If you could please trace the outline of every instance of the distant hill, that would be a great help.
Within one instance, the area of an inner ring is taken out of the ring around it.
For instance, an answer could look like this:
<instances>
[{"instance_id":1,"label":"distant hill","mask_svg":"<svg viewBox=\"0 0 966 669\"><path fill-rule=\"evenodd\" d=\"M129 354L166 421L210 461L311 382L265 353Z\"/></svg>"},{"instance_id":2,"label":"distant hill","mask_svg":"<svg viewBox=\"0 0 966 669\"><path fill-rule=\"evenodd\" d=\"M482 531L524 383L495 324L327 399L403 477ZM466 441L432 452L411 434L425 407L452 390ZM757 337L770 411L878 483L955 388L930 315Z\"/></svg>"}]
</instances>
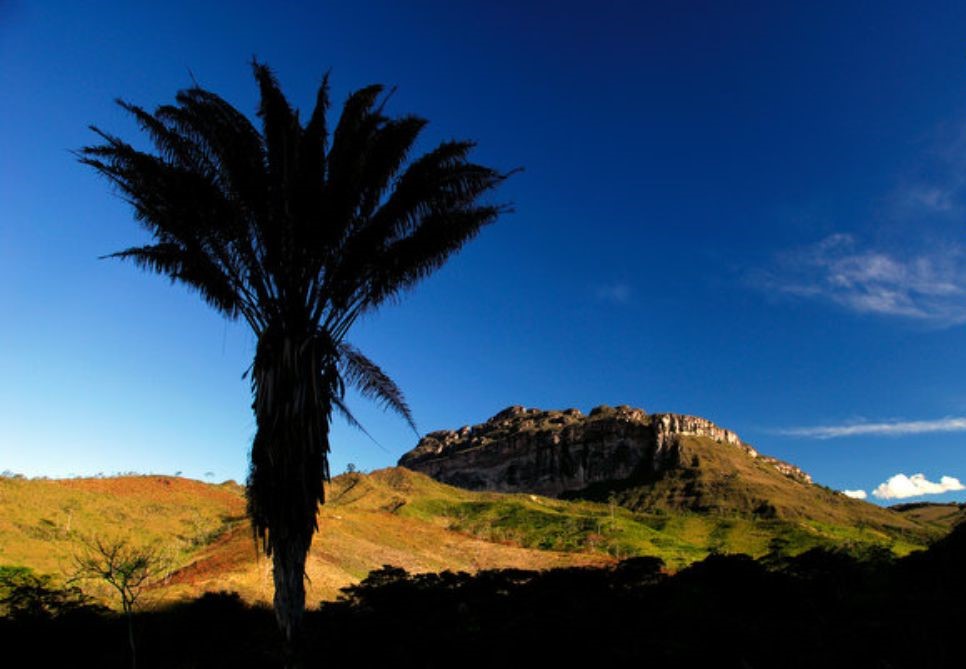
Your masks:
<instances>
[{"instance_id":1,"label":"distant hill","mask_svg":"<svg viewBox=\"0 0 966 669\"><path fill-rule=\"evenodd\" d=\"M511 406L481 425L427 434L413 450L403 456L398 464L427 474L443 482L471 489L542 493L568 499L611 501L636 512L677 514L683 512L723 515L737 518L786 521L834 536L844 529L875 531L902 541L925 542L941 527L919 518L866 503L813 483L811 477L796 466L759 453L734 433L702 418L677 414L648 414L639 408L601 406L586 416L576 409L555 412Z\"/></svg>"},{"instance_id":2,"label":"distant hill","mask_svg":"<svg viewBox=\"0 0 966 669\"><path fill-rule=\"evenodd\" d=\"M859 551L865 546L882 545L904 555L943 533L940 526L891 512L902 525L897 529L814 521L702 513L689 510L641 512L605 502L554 499L527 493L476 492L449 486L404 468L390 468L366 474L345 474L334 479L328 489L328 501L319 511L319 529L308 560L308 603L334 599L341 588L358 581L387 563L414 573L509 568L535 569L613 564L618 557L658 555L674 570L706 557L710 552L745 553L758 557L776 551L793 555L815 546L845 547ZM248 601L270 602L272 594L270 561L257 556L244 510L243 488L231 482L218 485L167 476L135 476L97 479L33 480L0 477L0 565L28 566L42 573L66 575L79 537L125 535L137 543L157 542L175 557L176 568L164 586L152 593L155 602L195 596L205 591L236 590Z\"/></svg>"},{"instance_id":3,"label":"distant hill","mask_svg":"<svg viewBox=\"0 0 966 669\"><path fill-rule=\"evenodd\" d=\"M942 531L948 531L966 521L966 503L939 503L919 502L892 505L888 508L922 524L934 527Z\"/></svg>"}]
</instances>

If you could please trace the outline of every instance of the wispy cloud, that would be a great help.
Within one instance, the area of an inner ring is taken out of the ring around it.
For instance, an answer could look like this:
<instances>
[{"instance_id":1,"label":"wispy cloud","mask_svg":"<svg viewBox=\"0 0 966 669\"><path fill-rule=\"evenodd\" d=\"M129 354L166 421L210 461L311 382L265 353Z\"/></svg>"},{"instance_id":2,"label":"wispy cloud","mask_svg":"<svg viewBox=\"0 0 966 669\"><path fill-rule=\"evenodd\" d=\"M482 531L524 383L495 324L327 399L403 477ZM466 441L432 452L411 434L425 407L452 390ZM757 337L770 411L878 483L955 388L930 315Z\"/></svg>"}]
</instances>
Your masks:
<instances>
[{"instance_id":1,"label":"wispy cloud","mask_svg":"<svg viewBox=\"0 0 966 669\"><path fill-rule=\"evenodd\" d=\"M858 489L860 490L843 490L842 493L848 497L855 499L863 500L867 498L867 494L865 490Z\"/></svg>"},{"instance_id":2,"label":"wispy cloud","mask_svg":"<svg viewBox=\"0 0 966 669\"><path fill-rule=\"evenodd\" d=\"M772 267L752 275L752 283L771 294L827 301L857 313L879 315L926 321L941 325L951 325L966 322L966 247L949 245L927 253L903 254L864 247L850 234L832 234L815 244L780 254Z\"/></svg>"},{"instance_id":3,"label":"wispy cloud","mask_svg":"<svg viewBox=\"0 0 966 669\"><path fill-rule=\"evenodd\" d=\"M903 499L927 495L934 495L954 491L966 490L965 486L956 478L949 476L941 476L939 483L928 481L922 473L910 476L900 473L893 476L876 488L872 493L876 498L885 500L894 499Z\"/></svg>"},{"instance_id":4,"label":"wispy cloud","mask_svg":"<svg viewBox=\"0 0 966 669\"><path fill-rule=\"evenodd\" d=\"M894 218L917 222L927 220L960 219L966 209L966 124L960 123L937 126L926 141L922 151L912 169L904 174L901 181L887 200L889 211Z\"/></svg>"},{"instance_id":5,"label":"wispy cloud","mask_svg":"<svg viewBox=\"0 0 966 669\"><path fill-rule=\"evenodd\" d=\"M620 281L597 286L595 293L596 298L600 301L615 304L625 304L629 302L632 292L631 288L627 283Z\"/></svg>"},{"instance_id":6,"label":"wispy cloud","mask_svg":"<svg viewBox=\"0 0 966 669\"><path fill-rule=\"evenodd\" d=\"M894 200L899 206L914 214L947 213L958 209L958 203L957 192L961 184L911 183L897 190Z\"/></svg>"},{"instance_id":7,"label":"wispy cloud","mask_svg":"<svg viewBox=\"0 0 966 669\"><path fill-rule=\"evenodd\" d=\"M874 220L878 243L870 243L843 231L826 237L817 242L778 253L768 265L749 273L750 283L774 297L807 299L835 304L851 312L916 321L942 327L966 323L966 243L960 243L962 222L966 216L966 123L939 125L921 143L918 156L887 194L870 202L869 221L855 221L857 226L868 228L870 220Z\"/></svg>"},{"instance_id":8,"label":"wispy cloud","mask_svg":"<svg viewBox=\"0 0 966 669\"><path fill-rule=\"evenodd\" d=\"M937 420L876 422L860 422L836 425L785 428L774 431L778 434L786 436L822 439L867 435L886 436L901 436L943 432L955 432L966 431L966 417L947 417Z\"/></svg>"}]
</instances>

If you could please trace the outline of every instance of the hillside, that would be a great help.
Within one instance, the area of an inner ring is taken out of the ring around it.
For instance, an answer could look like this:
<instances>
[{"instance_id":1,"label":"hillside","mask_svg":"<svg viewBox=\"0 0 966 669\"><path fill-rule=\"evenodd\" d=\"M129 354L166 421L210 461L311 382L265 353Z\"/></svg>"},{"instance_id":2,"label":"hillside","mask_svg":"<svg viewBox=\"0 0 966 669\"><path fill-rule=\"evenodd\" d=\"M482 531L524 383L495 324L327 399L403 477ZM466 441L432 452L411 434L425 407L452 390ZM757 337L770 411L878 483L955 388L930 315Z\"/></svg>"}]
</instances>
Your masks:
<instances>
[{"instance_id":1,"label":"hillside","mask_svg":"<svg viewBox=\"0 0 966 669\"><path fill-rule=\"evenodd\" d=\"M166 476L126 476L106 478L47 479L0 478L0 564L22 564L44 573L57 573L69 568L71 555L77 550L77 538L90 536L133 536L141 545L159 541L179 561L184 561L225 534L247 525L243 489L233 482L215 485L193 480Z\"/></svg>"},{"instance_id":2,"label":"hillside","mask_svg":"<svg viewBox=\"0 0 966 669\"><path fill-rule=\"evenodd\" d=\"M177 568L164 587L154 594L155 601L196 595L206 590L237 590L247 601L271 601L272 588L269 560L257 556L245 513L243 489L235 483L215 485L169 476L135 476L131 477L48 480L0 478L0 565L28 566L38 572L64 576L72 569L72 556L80 550L79 539L92 536L128 536L136 544L158 543L173 558ZM373 474L336 477L329 489L330 503L320 509L319 530L307 563L309 602L334 598L341 589L387 563L415 572L516 567L538 569L562 566L603 564L612 561L607 555L554 552L489 541L449 528L450 523L423 512L399 513L399 506L414 498L459 502L464 493L408 472L390 470Z\"/></svg>"},{"instance_id":3,"label":"hillside","mask_svg":"<svg viewBox=\"0 0 966 669\"><path fill-rule=\"evenodd\" d=\"M669 447L668 456L675 464L656 474L636 476L621 482L591 486L573 495L591 499L605 499L612 493L619 504L635 509L662 510L689 510L702 513L731 513L762 518L853 527L867 527L890 533L919 533L923 529L908 517L889 509L849 497L819 485L781 474L769 463L726 448L703 436L681 436Z\"/></svg>"},{"instance_id":4,"label":"hillside","mask_svg":"<svg viewBox=\"0 0 966 669\"><path fill-rule=\"evenodd\" d=\"M820 520L813 517L786 518L768 514L750 515L677 509L634 510L617 504L615 494L608 503L582 499L554 499L526 493L475 492L445 486L402 468L377 471L366 482L381 476L417 485L418 493L394 497L391 506L398 506L397 513L423 519L492 540L545 549L604 553L619 558L648 555L661 557L673 571L713 553L744 553L757 558L776 551L791 556L815 547L835 547L860 553L870 545L885 546L901 556L924 546L945 534L949 529L921 522L873 505L858 503L859 513L848 498L819 488L820 493L832 497L827 515Z\"/></svg>"},{"instance_id":5,"label":"hillside","mask_svg":"<svg viewBox=\"0 0 966 669\"><path fill-rule=\"evenodd\" d=\"M738 435L703 418L674 414L649 414L637 408L601 406L584 416L579 410L551 411L510 407L481 425L429 434L415 448L400 459L400 465L425 473L441 481L473 489L549 494L563 498L614 502L635 512L654 514L717 514L741 519L776 520L839 532L834 528L866 529L914 541L925 541L940 526L851 498L814 483L809 475L795 466L763 454L740 439Z\"/></svg>"},{"instance_id":6,"label":"hillside","mask_svg":"<svg viewBox=\"0 0 966 669\"><path fill-rule=\"evenodd\" d=\"M476 492L449 486L403 468L390 468L367 474L347 474L334 479L328 490L328 503L320 509L318 533L308 560L308 603L335 598L343 586L358 582L372 570L391 563L412 573L507 568L540 569L563 566L612 564L617 558L645 555L660 556L673 571L715 552L763 555L777 550L793 555L815 546L844 546L861 551L863 546L882 545L902 554L925 546L929 538L941 535L941 529L896 515L905 525L901 530L777 518L728 516L687 511L643 513L608 503L548 498L535 495ZM154 602L196 596L204 591L235 590L250 602L271 600L270 561L257 556L244 512L243 488L233 483L214 485L174 477L138 476L107 479L34 480L0 478L0 564L28 566L41 573L66 574L79 537L127 535L137 543L157 542L175 556L176 568L164 586L152 593Z\"/></svg>"},{"instance_id":7,"label":"hillside","mask_svg":"<svg viewBox=\"0 0 966 669\"><path fill-rule=\"evenodd\" d=\"M966 521L966 503L940 503L919 502L891 505L890 509L903 515L921 524L933 527L940 531L945 532Z\"/></svg>"}]
</instances>

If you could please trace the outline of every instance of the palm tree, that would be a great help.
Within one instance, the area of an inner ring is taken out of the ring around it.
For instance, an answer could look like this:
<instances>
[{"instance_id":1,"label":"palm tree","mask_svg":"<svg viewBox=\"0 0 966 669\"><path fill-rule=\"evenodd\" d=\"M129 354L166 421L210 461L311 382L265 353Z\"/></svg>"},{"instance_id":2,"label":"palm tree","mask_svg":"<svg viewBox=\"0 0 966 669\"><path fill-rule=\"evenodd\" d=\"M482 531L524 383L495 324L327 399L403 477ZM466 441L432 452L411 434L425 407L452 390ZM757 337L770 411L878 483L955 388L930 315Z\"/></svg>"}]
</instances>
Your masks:
<instances>
[{"instance_id":1,"label":"palm tree","mask_svg":"<svg viewBox=\"0 0 966 669\"><path fill-rule=\"evenodd\" d=\"M333 410L361 428L344 403L347 386L401 415L415 429L412 415L399 388L384 372L345 339L356 319L397 296L439 267L507 207L480 201L509 175L470 162L471 142L449 141L410 161L408 156L427 121L416 116L386 117L384 87L373 84L349 95L332 135L328 130L329 75L322 79L311 116L303 126L267 65L252 62L260 94L261 133L246 116L217 95L196 85L176 94L176 104L159 106L153 113L122 100L117 103L133 116L154 145L155 153L144 152L92 125L102 142L79 150L78 159L109 179L153 238L153 243L110 254L189 286L227 319L245 319L258 341L250 374L256 423L247 488L247 506L256 539L273 561L275 613L289 653L296 649L304 610L304 569L328 475L329 428Z\"/></svg>"}]
</instances>

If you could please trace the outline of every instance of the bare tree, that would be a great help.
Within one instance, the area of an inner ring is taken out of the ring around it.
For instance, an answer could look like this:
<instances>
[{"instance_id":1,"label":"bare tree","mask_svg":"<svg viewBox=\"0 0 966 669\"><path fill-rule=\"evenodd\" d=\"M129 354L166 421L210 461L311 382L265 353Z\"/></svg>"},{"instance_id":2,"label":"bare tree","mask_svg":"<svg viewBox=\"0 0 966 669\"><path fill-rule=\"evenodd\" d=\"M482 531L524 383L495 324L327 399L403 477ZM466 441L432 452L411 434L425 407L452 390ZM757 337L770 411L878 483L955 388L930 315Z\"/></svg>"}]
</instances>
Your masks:
<instances>
[{"instance_id":1,"label":"bare tree","mask_svg":"<svg viewBox=\"0 0 966 669\"><path fill-rule=\"evenodd\" d=\"M156 546L141 546L135 545L122 538L107 539L97 536L80 541L83 550L74 556L74 572L70 581L99 581L111 587L119 596L127 624L132 669L136 669L136 646L132 612L146 589L166 576L170 566L170 559Z\"/></svg>"}]
</instances>

